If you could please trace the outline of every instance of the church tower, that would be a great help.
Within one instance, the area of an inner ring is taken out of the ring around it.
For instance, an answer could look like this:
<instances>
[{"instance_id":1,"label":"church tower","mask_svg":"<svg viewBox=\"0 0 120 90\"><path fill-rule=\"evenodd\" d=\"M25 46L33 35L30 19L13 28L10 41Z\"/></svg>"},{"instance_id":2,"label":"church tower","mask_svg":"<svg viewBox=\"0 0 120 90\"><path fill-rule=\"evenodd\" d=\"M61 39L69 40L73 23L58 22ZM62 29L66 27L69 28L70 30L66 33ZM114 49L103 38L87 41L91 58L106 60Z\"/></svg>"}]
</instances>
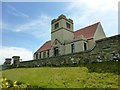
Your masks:
<instances>
[{"instance_id":1,"label":"church tower","mask_svg":"<svg viewBox=\"0 0 120 90\"><path fill-rule=\"evenodd\" d=\"M56 19L53 19L51 23L51 36L52 44L56 38L58 40L63 44L67 41L72 41L74 36L73 29L73 20L65 18L67 17L63 15L63 14L61 15Z\"/></svg>"},{"instance_id":2,"label":"church tower","mask_svg":"<svg viewBox=\"0 0 120 90\"><path fill-rule=\"evenodd\" d=\"M59 50L59 53L64 54L64 48L63 50L65 42L73 41L74 36L73 27L73 20L65 18L67 17L65 16L63 14L61 15L56 19L53 19L51 23L51 45L53 49L56 48L57 48L58 50L57 46L55 47L55 42L57 44L58 41L59 46L61 45L61 47L59 47L59 48L58 52ZM56 50L53 50L53 54L55 51Z\"/></svg>"}]
</instances>

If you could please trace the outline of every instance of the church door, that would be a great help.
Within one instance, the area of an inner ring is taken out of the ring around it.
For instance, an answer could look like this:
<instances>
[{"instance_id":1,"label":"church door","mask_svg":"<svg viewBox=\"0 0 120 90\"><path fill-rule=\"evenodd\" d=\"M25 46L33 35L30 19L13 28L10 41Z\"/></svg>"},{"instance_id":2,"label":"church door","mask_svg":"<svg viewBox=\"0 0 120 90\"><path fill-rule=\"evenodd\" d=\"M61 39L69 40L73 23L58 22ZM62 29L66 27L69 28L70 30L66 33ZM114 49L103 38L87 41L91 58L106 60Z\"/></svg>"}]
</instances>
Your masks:
<instances>
[{"instance_id":1,"label":"church door","mask_svg":"<svg viewBox=\"0 0 120 90\"><path fill-rule=\"evenodd\" d=\"M55 47L54 50L54 56L58 56L59 55L59 51L58 47Z\"/></svg>"}]
</instances>

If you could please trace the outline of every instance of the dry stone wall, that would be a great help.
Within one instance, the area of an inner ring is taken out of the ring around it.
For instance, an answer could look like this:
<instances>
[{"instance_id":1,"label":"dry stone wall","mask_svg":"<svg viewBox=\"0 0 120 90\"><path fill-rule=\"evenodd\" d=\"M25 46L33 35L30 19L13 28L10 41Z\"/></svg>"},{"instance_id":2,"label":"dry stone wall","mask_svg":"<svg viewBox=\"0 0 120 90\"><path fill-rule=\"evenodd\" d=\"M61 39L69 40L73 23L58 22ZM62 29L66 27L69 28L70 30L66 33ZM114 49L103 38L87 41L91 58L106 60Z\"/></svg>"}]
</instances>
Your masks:
<instances>
[{"instance_id":1,"label":"dry stone wall","mask_svg":"<svg viewBox=\"0 0 120 90\"><path fill-rule=\"evenodd\" d=\"M64 55L60 56L47 58L43 59L33 60L28 61L20 62L19 67L29 67L44 66L53 66L68 65L72 65L76 64L87 63L100 62L107 61L116 60L120 60L120 48L119 44L120 40L120 35L115 35L117 36L114 36L106 38L96 41L96 43L95 47L91 50L86 51L77 53Z\"/></svg>"}]
</instances>

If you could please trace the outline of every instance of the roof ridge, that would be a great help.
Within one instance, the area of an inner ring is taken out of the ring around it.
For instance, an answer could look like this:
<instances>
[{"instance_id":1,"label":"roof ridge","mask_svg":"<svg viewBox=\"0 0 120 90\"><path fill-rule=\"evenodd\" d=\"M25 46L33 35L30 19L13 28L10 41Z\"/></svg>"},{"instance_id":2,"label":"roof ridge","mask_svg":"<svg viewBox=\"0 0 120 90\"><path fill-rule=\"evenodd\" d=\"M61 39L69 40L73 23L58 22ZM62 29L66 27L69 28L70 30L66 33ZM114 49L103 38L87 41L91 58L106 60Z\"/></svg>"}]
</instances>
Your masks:
<instances>
[{"instance_id":1,"label":"roof ridge","mask_svg":"<svg viewBox=\"0 0 120 90\"><path fill-rule=\"evenodd\" d=\"M95 23L80 29L76 31L74 31L74 39L78 37L79 35L83 35L84 37L88 39L92 37L93 37L97 27L98 27L98 26L100 22L96 22L98 23Z\"/></svg>"},{"instance_id":2,"label":"roof ridge","mask_svg":"<svg viewBox=\"0 0 120 90\"><path fill-rule=\"evenodd\" d=\"M75 31L73 32L76 32L80 30L82 30L89 27L100 23L101 22L97 22L97 23L92 24L82 28Z\"/></svg>"}]
</instances>

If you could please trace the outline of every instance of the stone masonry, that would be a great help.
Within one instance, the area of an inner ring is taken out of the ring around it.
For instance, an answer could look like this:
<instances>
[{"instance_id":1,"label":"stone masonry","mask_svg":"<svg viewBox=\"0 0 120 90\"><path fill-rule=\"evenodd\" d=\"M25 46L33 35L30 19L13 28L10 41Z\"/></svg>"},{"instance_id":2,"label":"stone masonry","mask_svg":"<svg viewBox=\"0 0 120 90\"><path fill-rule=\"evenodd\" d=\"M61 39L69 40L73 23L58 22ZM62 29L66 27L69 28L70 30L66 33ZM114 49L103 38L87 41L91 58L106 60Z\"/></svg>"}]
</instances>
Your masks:
<instances>
[{"instance_id":1,"label":"stone masonry","mask_svg":"<svg viewBox=\"0 0 120 90\"><path fill-rule=\"evenodd\" d=\"M65 64L69 65L74 64L89 63L97 62L101 62L115 60L120 60L120 46L119 48L120 35L116 35L111 37L106 38L96 41L96 44L94 48L90 50L85 51L77 53L65 55L53 57L42 59L35 60L25 61L19 63L19 67L29 67L44 66L52 66L50 65L55 66L59 66Z\"/></svg>"}]
</instances>

